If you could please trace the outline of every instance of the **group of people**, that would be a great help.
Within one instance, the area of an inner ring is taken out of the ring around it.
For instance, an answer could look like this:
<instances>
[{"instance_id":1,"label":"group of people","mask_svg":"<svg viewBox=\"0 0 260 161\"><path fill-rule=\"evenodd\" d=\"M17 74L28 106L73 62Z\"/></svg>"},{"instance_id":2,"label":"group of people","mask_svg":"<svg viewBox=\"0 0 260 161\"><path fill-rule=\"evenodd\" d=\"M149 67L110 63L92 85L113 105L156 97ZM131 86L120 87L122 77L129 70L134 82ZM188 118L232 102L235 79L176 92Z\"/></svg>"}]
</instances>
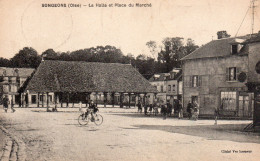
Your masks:
<instances>
[{"instance_id":1,"label":"group of people","mask_svg":"<svg viewBox=\"0 0 260 161\"><path fill-rule=\"evenodd\" d=\"M193 101L195 102L193 103L192 104L190 100L187 106L187 111L189 120L190 119L198 120L199 110L199 105L197 101Z\"/></svg>"},{"instance_id":2,"label":"group of people","mask_svg":"<svg viewBox=\"0 0 260 161\"><path fill-rule=\"evenodd\" d=\"M142 109L144 109L144 114L150 116L152 114L156 115L155 116L159 114L159 109L161 109L160 112L163 116L163 117L165 120L167 116L172 116L174 114L178 114L178 119L183 118L183 108L181 102L179 100L175 100L173 106L168 100L166 104L163 103L163 101L156 101L152 104L147 104L143 105L141 101L139 100L137 105L138 109L138 112L142 113Z\"/></svg>"}]
</instances>

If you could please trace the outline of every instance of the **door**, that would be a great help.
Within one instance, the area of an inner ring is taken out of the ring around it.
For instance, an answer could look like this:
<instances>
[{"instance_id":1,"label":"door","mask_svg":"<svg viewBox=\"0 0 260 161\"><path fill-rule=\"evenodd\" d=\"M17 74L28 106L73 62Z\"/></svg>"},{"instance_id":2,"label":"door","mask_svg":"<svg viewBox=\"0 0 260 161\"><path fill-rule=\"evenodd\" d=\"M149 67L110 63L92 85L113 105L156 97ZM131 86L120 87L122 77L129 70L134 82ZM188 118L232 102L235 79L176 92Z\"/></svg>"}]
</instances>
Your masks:
<instances>
[{"instance_id":1,"label":"door","mask_svg":"<svg viewBox=\"0 0 260 161\"><path fill-rule=\"evenodd\" d=\"M191 98L192 104L196 101L198 104L198 96L192 96Z\"/></svg>"},{"instance_id":2,"label":"door","mask_svg":"<svg viewBox=\"0 0 260 161\"><path fill-rule=\"evenodd\" d=\"M252 109L251 104L252 104L249 99L249 96L239 96L239 109L238 113L239 117L252 117Z\"/></svg>"}]
</instances>

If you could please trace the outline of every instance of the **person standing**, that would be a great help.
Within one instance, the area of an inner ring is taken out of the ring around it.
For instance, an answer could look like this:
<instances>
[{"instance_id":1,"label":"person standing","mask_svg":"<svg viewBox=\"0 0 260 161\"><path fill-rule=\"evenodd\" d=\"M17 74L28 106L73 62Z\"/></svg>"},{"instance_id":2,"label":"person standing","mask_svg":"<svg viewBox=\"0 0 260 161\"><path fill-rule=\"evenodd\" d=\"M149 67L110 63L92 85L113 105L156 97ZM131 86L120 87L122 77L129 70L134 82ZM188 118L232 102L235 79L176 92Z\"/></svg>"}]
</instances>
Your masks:
<instances>
[{"instance_id":1,"label":"person standing","mask_svg":"<svg viewBox=\"0 0 260 161\"><path fill-rule=\"evenodd\" d=\"M179 103L178 107L179 105L178 110L178 117L179 119L183 118L183 108L181 103Z\"/></svg>"},{"instance_id":2,"label":"person standing","mask_svg":"<svg viewBox=\"0 0 260 161\"><path fill-rule=\"evenodd\" d=\"M171 106L169 99L167 102L167 112L170 117L172 113L172 107L173 109L172 104Z\"/></svg>"},{"instance_id":3,"label":"person standing","mask_svg":"<svg viewBox=\"0 0 260 161\"><path fill-rule=\"evenodd\" d=\"M138 112L142 113L142 105L140 100L139 100L137 105L138 107Z\"/></svg>"},{"instance_id":4,"label":"person standing","mask_svg":"<svg viewBox=\"0 0 260 161\"><path fill-rule=\"evenodd\" d=\"M192 107L193 109L191 102L190 100L187 106L187 108L188 118L191 119L192 113Z\"/></svg>"},{"instance_id":5,"label":"person standing","mask_svg":"<svg viewBox=\"0 0 260 161\"><path fill-rule=\"evenodd\" d=\"M5 95L3 99L3 106L6 113L8 109L8 106L10 103L9 99L7 95Z\"/></svg>"},{"instance_id":6,"label":"person standing","mask_svg":"<svg viewBox=\"0 0 260 161\"><path fill-rule=\"evenodd\" d=\"M196 122L198 120L199 110L199 105L196 100L194 103L194 118Z\"/></svg>"},{"instance_id":7,"label":"person standing","mask_svg":"<svg viewBox=\"0 0 260 161\"><path fill-rule=\"evenodd\" d=\"M13 98L11 99L11 105L10 108L11 108L12 112L15 112L15 109L14 109L14 102L13 102ZM12 96L13 97L13 96Z\"/></svg>"},{"instance_id":8,"label":"person standing","mask_svg":"<svg viewBox=\"0 0 260 161\"><path fill-rule=\"evenodd\" d=\"M158 108L160 106L157 100L154 104L154 114L155 116L159 113Z\"/></svg>"},{"instance_id":9,"label":"person standing","mask_svg":"<svg viewBox=\"0 0 260 161\"><path fill-rule=\"evenodd\" d=\"M163 119L166 120L167 114L167 110L168 112L167 107L166 105L162 104L161 107L161 112L163 116Z\"/></svg>"}]
</instances>

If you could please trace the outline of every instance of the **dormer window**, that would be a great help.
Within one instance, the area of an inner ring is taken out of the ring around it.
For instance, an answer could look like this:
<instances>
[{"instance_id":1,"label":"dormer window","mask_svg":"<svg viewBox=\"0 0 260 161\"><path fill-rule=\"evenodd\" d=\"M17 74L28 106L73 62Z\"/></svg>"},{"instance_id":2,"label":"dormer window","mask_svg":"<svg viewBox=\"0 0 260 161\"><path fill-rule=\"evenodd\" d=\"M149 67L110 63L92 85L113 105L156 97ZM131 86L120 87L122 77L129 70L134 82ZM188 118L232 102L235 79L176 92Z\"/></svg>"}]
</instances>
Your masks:
<instances>
[{"instance_id":1,"label":"dormer window","mask_svg":"<svg viewBox=\"0 0 260 161\"><path fill-rule=\"evenodd\" d=\"M243 46L243 42L246 40L242 39L234 38L236 39L234 39L228 43L231 45L231 54L238 54Z\"/></svg>"},{"instance_id":2,"label":"dormer window","mask_svg":"<svg viewBox=\"0 0 260 161\"><path fill-rule=\"evenodd\" d=\"M232 54L237 54L238 52L238 44L231 45L232 48L231 49L232 51L231 50Z\"/></svg>"}]
</instances>

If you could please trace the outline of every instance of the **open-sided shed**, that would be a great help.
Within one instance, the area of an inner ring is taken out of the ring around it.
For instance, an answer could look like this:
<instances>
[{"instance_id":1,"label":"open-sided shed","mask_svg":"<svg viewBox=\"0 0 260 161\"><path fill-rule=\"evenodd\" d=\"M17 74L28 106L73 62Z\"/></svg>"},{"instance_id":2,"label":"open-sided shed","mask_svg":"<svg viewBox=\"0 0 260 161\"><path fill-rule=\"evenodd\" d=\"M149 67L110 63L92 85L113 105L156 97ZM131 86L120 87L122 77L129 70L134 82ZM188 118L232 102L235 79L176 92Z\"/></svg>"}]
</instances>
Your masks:
<instances>
[{"instance_id":1,"label":"open-sided shed","mask_svg":"<svg viewBox=\"0 0 260 161\"><path fill-rule=\"evenodd\" d=\"M146 95L148 93L157 93L156 88L151 85L138 71L129 64L109 63L90 62L72 61L67 61L45 60L39 66L24 91L30 92L34 92L39 95L44 93L48 95L51 92L55 94L54 100L66 96L73 93L79 93L89 95L93 92L103 92L105 97L107 93L111 93L113 95L116 93L120 93L120 95L125 93L138 95L142 94ZM48 105L48 99L47 102Z\"/></svg>"}]
</instances>

